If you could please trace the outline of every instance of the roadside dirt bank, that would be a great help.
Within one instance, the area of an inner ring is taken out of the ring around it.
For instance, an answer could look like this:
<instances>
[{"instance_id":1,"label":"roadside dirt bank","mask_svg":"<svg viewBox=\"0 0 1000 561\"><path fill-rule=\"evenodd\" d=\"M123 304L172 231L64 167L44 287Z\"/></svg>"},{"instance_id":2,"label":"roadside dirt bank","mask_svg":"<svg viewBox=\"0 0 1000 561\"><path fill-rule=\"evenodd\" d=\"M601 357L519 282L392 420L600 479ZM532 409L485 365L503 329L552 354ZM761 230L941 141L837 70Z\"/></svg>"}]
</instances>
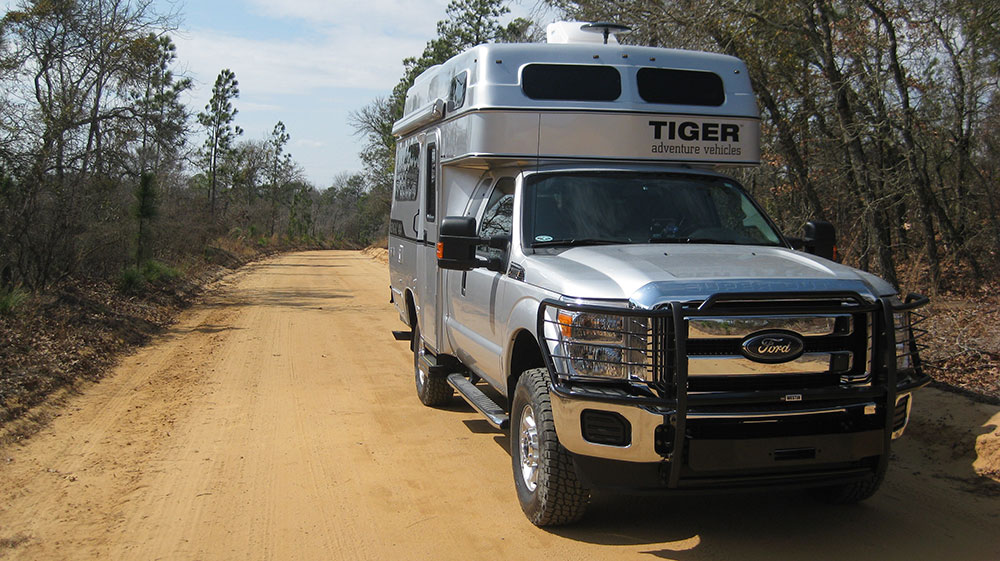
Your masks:
<instances>
[{"instance_id":1,"label":"roadside dirt bank","mask_svg":"<svg viewBox=\"0 0 1000 561\"><path fill-rule=\"evenodd\" d=\"M53 406L56 419L32 438L0 449L0 557L7 559L163 559L236 560L423 559L446 560L538 558L591 560L633 558L692 560L911 559L1000 560L999 408L931 389L917 395L912 426L894 448L895 458L881 493L863 505L844 507L821 506L797 492L664 498L597 495L590 513L579 526L551 531L535 529L521 515L514 494L506 435L494 430L458 400L445 409L421 407L412 390L412 357L406 344L394 341L389 332L401 326L388 299L386 266L354 250L294 253L252 265L225 280L226 287L183 314L177 323L101 381Z\"/></svg>"}]
</instances>

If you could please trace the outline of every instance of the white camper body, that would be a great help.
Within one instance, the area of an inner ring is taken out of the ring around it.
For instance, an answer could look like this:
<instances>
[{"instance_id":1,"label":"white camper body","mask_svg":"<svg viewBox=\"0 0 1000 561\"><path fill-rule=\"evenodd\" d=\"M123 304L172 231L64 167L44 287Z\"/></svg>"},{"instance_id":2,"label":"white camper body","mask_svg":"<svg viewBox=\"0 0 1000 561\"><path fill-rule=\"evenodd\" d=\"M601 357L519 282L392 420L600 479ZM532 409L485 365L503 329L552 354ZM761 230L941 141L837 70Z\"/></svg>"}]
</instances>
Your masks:
<instances>
[{"instance_id":1,"label":"white camper body","mask_svg":"<svg viewBox=\"0 0 1000 561\"><path fill-rule=\"evenodd\" d=\"M789 485L818 487L831 501L854 502L874 494L885 472L891 439L901 435L909 415L912 392L930 381L921 369L909 313L927 301L922 296L900 301L895 288L872 275L835 263L833 226L810 221L797 252L740 185L717 170L760 163L760 122L746 67L739 59L715 54L619 45L609 33L614 25L574 23L550 28L551 37L568 41L595 29L605 36L582 44L480 45L422 73L407 94L404 115L392 130L398 137L389 240L391 297L409 331L394 332L398 339L411 339L417 395L426 405L442 405L457 391L495 426L509 431L515 486L523 511L537 526L570 523L582 516L592 487L626 488L632 491Z\"/></svg>"},{"instance_id":2,"label":"white camper body","mask_svg":"<svg viewBox=\"0 0 1000 561\"><path fill-rule=\"evenodd\" d=\"M526 168L563 163L598 162L696 166L707 168L755 165L759 163L759 117L744 62L732 57L701 52L602 44L491 44L478 46L422 73L407 94L404 115L392 131L398 136L395 186L389 239L393 298L405 323L411 323L405 304L411 297L424 340L432 351L452 354L451 342L443 335L442 274L435 265L438 217L462 214L487 195L490 184L480 185L490 170L505 167ZM706 91L688 92L692 78ZM575 96L601 99L564 99ZM677 93L659 91L673 87Z\"/></svg>"}]
</instances>

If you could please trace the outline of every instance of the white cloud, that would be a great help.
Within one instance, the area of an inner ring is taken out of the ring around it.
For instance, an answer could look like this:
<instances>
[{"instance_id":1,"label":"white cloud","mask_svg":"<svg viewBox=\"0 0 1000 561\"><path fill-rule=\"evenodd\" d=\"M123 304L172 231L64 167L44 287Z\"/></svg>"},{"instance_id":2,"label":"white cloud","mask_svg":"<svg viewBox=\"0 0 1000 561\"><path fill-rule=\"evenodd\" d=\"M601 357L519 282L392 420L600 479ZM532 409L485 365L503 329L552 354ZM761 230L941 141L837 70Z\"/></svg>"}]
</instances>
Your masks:
<instances>
[{"instance_id":1,"label":"white cloud","mask_svg":"<svg viewBox=\"0 0 1000 561\"><path fill-rule=\"evenodd\" d=\"M311 139L300 139L292 141L292 145L296 147L315 148L323 148L327 146L327 142Z\"/></svg>"},{"instance_id":2,"label":"white cloud","mask_svg":"<svg viewBox=\"0 0 1000 561\"><path fill-rule=\"evenodd\" d=\"M410 41L384 37L360 46L347 37L334 38L319 44L296 41L264 40L226 35L214 32L194 31L177 37L178 54L199 81L210 87L216 75L225 66L235 72L243 91L253 91L259 94L280 94L313 92L335 88L392 89L402 72L401 60L405 55L423 47Z\"/></svg>"},{"instance_id":3,"label":"white cloud","mask_svg":"<svg viewBox=\"0 0 1000 561\"><path fill-rule=\"evenodd\" d=\"M235 35L198 27L175 34L179 57L185 63L200 87L196 97L205 101L215 77L222 68L229 68L236 73L242 91L260 96L285 94L324 93L332 94L341 89L381 90L388 93L402 75L402 58L419 55L427 41L436 36L436 22L444 18L447 0L372 0L350 3L339 0L248 0L253 9L268 17L300 20L318 32L308 39L259 38L250 33ZM527 15L526 7L532 0L511 4L515 15Z\"/></svg>"},{"instance_id":4,"label":"white cloud","mask_svg":"<svg viewBox=\"0 0 1000 561\"><path fill-rule=\"evenodd\" d=\"M251 102L241 102L238 107L240 111L255 112L269 112L267 113L279 112L283 110L282 106L274 104Z\"/></svg>"},{"instance_id":5,"label":"white cloud","mask_svg":"<svg viewBox=\"0 0 1000 561\"><path fill-rule=\"evenodd\" d=\"M380 95L387 95L402 75L402 58L420 55L427 41L436 36L436 22L444 18L448 0L242 0L244 13L253 16L220 32L211 19L201 18L174 35L180 68L196 81L188 106L199 112L208 101L215 78L224 67L232 70L239 80L241 94L235 105L240 111L237 121L245 130L245 138L266 138L277 120L283 120L292 138L293 155L317 185L329 185L328 180L343 170L358 169L360 144L346 117ZM511 16L523 16L539 6L539 0L513 0Z\"/></svg>"},{"instance_id":6,"label":"white cloud","mask_svg":"<svg viewBox=\"0 0 1000 561\"><path fill-rule=\"evenodd\" d=\"M362 4L340 0L249 0L259 13L273 17L297 19L317 24L358 27L368 29L395 29L401 34L423 37L427 40L436 35L436 23L445 18L445 10L450 0L367 0ZM507 5L510 10L510 17L536 18L543 23L555 20L558 12L542 0L508 0Z\"/></svg>"},{"instance_id":7,"label":"white cloud","mask_svg":"<svg viewBox=\"0 0 1000 561\"><path fill-rule=\"evenodd\" d=\"M383 29L395 30L407 35L431 38L434 34L436 22L444 18L447 0L371 0L347 2L342 0L284 0L276 2L272 0L249 0L259 12L272 17L298 19L327 27L332 26L341 31L345 31L351 28L368 30Z\"/></svg>"}]
</instances>

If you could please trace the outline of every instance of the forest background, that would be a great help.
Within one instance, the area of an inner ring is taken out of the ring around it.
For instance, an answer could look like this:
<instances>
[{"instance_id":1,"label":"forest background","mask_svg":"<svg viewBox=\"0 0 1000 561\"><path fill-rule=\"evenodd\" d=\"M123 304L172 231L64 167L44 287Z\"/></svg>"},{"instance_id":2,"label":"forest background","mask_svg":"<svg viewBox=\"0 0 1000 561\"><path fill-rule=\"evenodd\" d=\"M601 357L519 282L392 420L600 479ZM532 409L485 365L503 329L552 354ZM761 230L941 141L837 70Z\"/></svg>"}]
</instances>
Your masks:
<instances>
[{"instance_id":1,"label":"forest background","mask_svg":"<svg viewBox=\"0 0 1000 561\"><path fill-rule=\"evenodd\" d=\"M397 87L352 113L351 123L360 138L362 170L340 174L327 186L312 185L288 150L291 134L276 114L272 133L265 138L244 138L238 122L239 81L234 72L221 68L208 105L194 112L181 101L192 82L180 72L174 44L175 15L158 14L153 0L23 0L0 19L0 331L11 341L0 346L0 411L11 404L3 379L43 379L47 368L24 358L71 332L80 314L60 318L53 310L68 302L101 300L103 318L121 316L122 302L148 301L171 280L193 275L206 262L226 263L261 252L296 247L359 247L386 242L394 163L392 124L400 117L406 90L421 71L481 42L539 42L545 35L537 23L519 17L505 24L508 8L503 0L453 0L424 51L404 60ZM747 63L762 115L762 166L738 172L738 177L788 235L796 236L809 218L829 219L837 228L842 262L870 271L908 290L961 295L993 303L983 314L994 314L1000 231L1000 1L994 0L641 0L582 1L548 0L548 7L566 19L618 22L633 27L622 43L707 50L738 56ZM55 357L85 371L97 362L80 361L78 344ZM37 334L15 342L26 329ZM985 350L988 363L1000 357Z\"/></svg>"},{"instance_id":2,"label":"forest background","mask_svg":"<svg viewBox=\"0 0 1000 561\"><path fill-rule=\"evenodd\" d=\"M180 101L191 80L177 74L171 17L158 15L151 0L25 0L0 20L0 292L38 291L69 277L121 278L154 259L173 266L226 239L261 247L286 243L366 245L385 239L394 165L391 124L400 117L404 93L418 73L477 43L541 40L539 25L522 18L500 25L508 9L501 0L453 0L423 52L404 60L397 88L356 111L350 119L363 141L360 172L340 174L329 186L312 186L287 150L290 135L277 114L270 137L244 140L238 121L239 77L221 68L209 105L195 114ZM700 49L735 55L746 61L760 104L764 127L762 166L741 172L739 177L790 236L812 217L830 220L839 229L842 260L901 284L931 292L973 286L996 276L1000 202L996 187L1000 163L1000 57L1000 1L787 0L657 1L574 2L550 0L552 7L570 19L623 22L635 31L620 38L626 43Z\"/></svg>"}]
</instances>

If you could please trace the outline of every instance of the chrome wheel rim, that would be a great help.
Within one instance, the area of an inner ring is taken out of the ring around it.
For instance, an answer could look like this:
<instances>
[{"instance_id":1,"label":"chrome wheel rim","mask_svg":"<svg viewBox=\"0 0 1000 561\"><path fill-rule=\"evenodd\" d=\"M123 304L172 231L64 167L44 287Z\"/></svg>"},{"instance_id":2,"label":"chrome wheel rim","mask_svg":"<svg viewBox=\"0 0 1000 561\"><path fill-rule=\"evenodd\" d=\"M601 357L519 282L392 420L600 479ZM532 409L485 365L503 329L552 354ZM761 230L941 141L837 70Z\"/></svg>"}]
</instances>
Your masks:
<instances>
[{"instance_id":1,"label":"chrome wheel rim","mask_svg":"<svg viewBox=\"0 0 1000 561\"><path fill-rule=\"evenodd\" d=\"M529 492L534 492L538 485L539 451L539 440L537 426L533 410L530 405L525 405L521 413L519 430L518 445L522 480Z\"/></svg>"},{"instance_id":2,"label":"chrome wheel rim","mask_svg":"<svg viewBox=\"0 0 1000 561\"><path fill-rule=\"evenodd\" d=\"M427 381L427 374L424 370L420 368L420 360L426 352L422 344L418 343L418 349L415 355L414 365L417 375L417 382L419 387L423 388Z\"/></svg>"}]
</instances>

